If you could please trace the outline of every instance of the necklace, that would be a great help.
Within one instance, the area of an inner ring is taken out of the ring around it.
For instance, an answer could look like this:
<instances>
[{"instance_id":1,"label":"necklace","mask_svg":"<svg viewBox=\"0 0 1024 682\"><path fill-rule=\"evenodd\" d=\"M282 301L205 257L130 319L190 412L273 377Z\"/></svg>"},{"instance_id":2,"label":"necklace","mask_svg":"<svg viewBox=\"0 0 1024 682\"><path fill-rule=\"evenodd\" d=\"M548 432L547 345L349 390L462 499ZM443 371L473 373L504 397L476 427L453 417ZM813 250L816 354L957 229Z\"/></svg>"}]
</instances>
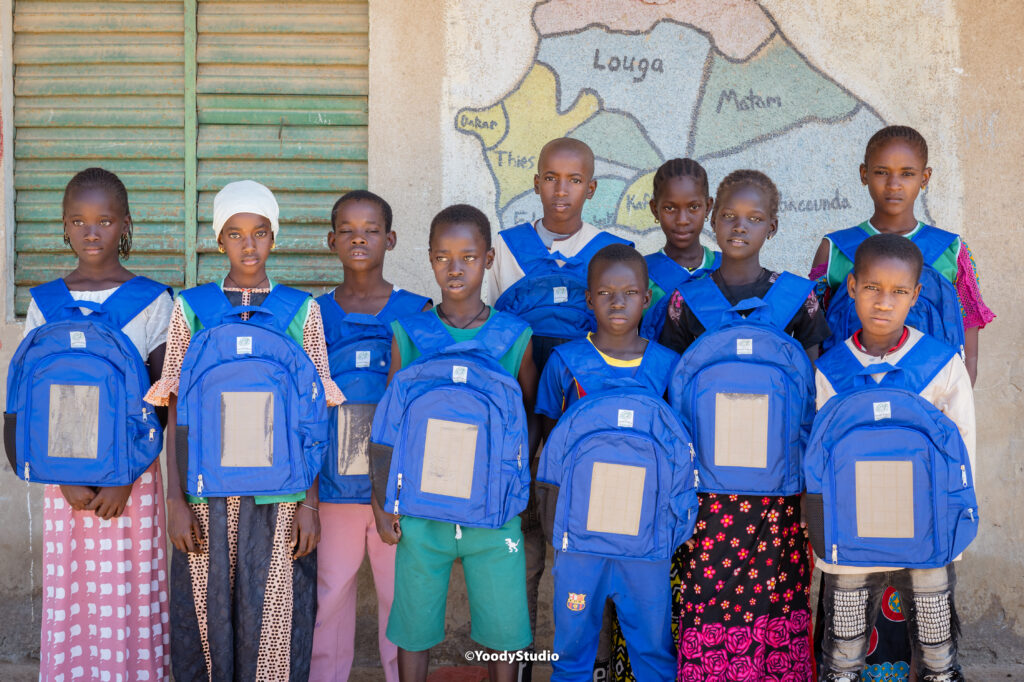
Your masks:
<instances>
[{"instance_id":1,"label":"necklace","mask_svg":"<svg viewBox=\"0 0 1024 682\"><path fill-rule=\"evenodd\" d=\"M251 287L244 287L240 285L228 274L225 278L225 286L230 279L233 285L239 289L255 289L259 288L265 282L269 284L269 280L267 276L266 276L259 282L257 286Z\"/></svg>"},{"instance_id":2,"label":"necklace","mask_svg":"<svg viewBox=\"0 0 1024 682\"><path fill-rule=\"evenodd\" d=\"M484 312L488 310L488 306L486 304L482 304L481 310L470 320L466 324L461 326L454 323L443 310L439 304L436 308L440 317L442 317L446 322L448 324L459 329L466 329L478 319Z\"/></svg>"}]
</instances>

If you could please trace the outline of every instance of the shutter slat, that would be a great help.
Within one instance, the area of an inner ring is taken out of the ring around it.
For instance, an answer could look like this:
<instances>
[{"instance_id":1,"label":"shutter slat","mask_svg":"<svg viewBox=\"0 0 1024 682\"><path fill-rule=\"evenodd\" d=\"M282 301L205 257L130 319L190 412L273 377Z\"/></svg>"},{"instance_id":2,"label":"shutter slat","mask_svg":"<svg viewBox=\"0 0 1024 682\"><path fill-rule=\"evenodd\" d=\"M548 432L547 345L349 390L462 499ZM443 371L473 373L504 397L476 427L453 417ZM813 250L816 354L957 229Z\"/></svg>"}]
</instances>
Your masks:
<instances>
[{"instance_id":1,"label":"shutter slat","mask_svg":"<svg viewBox=\"0 0 1024 682\"><path fill-rule=\"evenodd\" d=\"M184 193L184 6L181 0L162 2L18 2L14 3L14 106L15 250L15 310L22 315L27 308L29 287L51 279L75 267L76 258L62 242L61 205L65 185L75 173L89 166L101 166L118 174L127 187L134 227L133 250L127 265L131 270L177 287L184 286L184 221L186 201Z\"/></svg>"}]
</instances>

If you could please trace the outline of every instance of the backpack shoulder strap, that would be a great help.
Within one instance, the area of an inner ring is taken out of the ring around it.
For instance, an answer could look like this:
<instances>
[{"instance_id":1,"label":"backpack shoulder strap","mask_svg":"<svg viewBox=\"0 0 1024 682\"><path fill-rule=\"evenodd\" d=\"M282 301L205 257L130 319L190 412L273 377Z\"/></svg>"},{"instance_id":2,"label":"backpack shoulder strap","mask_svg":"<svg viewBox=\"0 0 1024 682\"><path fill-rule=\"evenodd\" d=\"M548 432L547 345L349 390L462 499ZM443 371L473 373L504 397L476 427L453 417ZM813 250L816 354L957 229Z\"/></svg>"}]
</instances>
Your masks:
<instances>
[{"instance_id":1,"label":"backpack shoulder strap","mask_svg":"<svg viewBox=\"0 0 1024 682\"><path fill-rule=\"evenodd\" d=\"M528 329L528 324L514 315L492 309L492 316L481 328L477 335L473 340L477 342L493 357L500 360L514 345L523 332Z\"/></svg>"},{"instance_id":2,"label":"backpack shoulder strap","mask_svg":"<svg viewBox=\"0 0 1024 682\"><path fill-rule=\"evenodd\" d=\"M455 341L444 325L433 311L426 311L398 319L398 323L406 333L421 355L432 353L452 345Z\"/></svg>"},{"instance_id":3,"label":"backpack shoulder strap","mask_svg":"<svg viewBox=\"0 0 1024 682\"><path fill-rule=\"evenodd\" d=\"M837 393L843 393L852 389L854 385L854 379L863 369L862 365L844 341L838 343L818 358L815 364L816 368L824 375Z\"/></svg>"},{"instance_id":4,"label":"backpack shoulder strap","mask_svg":"<svg viewBox=\"0 0 1024 682\"><path fill-rule=\"evenodd\" d=\"M584 340L580 342L576 342L555 347L552 352L557 353L568 369L573 378L583 389L585 393L590 394L600 391L602 382L612 378L607 364L593 345L588 341Z\"/></svg>"},{"instance_id":5,"label":"backpack shoulder strap","mask_svg":"<svg viewBox=\"0 0 1024 682\"><path fill-rule=\"evenodd\" d=\"M723 315L733 307L710 276L698 279L692 279L682 284L679 289L684 300L706 331L717 329L722 323Z\"/></svg>"},{"instance_id":6,"label":"backpack shoulder strap","mask_svg":"<svg viewBox=\"0 0 1024 682\"><path fill-rule=\"evenodd\" d=\"M311 295L307 292L283 285L276 285L260 306L271 311L274 315L275 320L281 331L287 330L289 326Z\"/></svg>"},{"instance_id":7,"label":"backpack shoulder strap","mask_svg":"<svg viewBox=\"0 0 1024 682\"><path fill-rule=\"evenodd\" d=\"M188 304L203 328L210 328L220 324L222 317L233 308L224 291L216 283L212 282L182 291L180 295Z\"/></svg>"},{"instance_id":8,"label":"backpack shoulder strap","mask_svg":"<svg viewBox=\"0 0 1024 682\"><path fill-rule=\"evenodd\" d=\"M958 350L928 335L924 334L912 348L896 364L903 372L903 380L907 389L915 393L921 393L935 378L942 369L949 363L953 356L958 354Z\"/></svg>"},{"instance_id":9,"label":"backpack shoulder strap","mask_svg":"<svg viewBox=\"0 0 1024 682\"><path fill-rule=\"evenodd\" d=\"M768 304L769 315L772 324L783 331L803 305L810 295L814 287L814 282L788 272L782 272L762 299Z\"/></svg>"},{"instance_id":10,"label":"backpack shoulder strap","mask_svg":"<svg viewBox=\"0 0 1024 682\"><path fill-rule=\"evenodd\" d=\"M718 251L714 251L713 254L712 264L706 269L710 271L717 270L721 266L722 258L722 253Z\"/></svg>"},{"instance_id":11,"label":"backpack shoulder strap","mask_svg":"<svg viewBox=\"0 0 1024 682\"><path fill-rule=\"evenodd\" d=\"M632 242L621 238L609 232L602 230L596 235L574 256L568 260L578 261L584 265L588 265L593 256L601 249L611 244L623 244L633 246Z\"/></svg>"},{"instance_id":12,"label":"backpack shoulder strap","mask_svg":"<svg viewBox=\"0 0 1024 682\"><path fill-rule=\"evenodd\" d=\"M528 272L532 263L538 260L549 259L551 255L531 223L524 223L501 231L500 234L510 252L524 272Z\"/></svg>"},{"instance_id":13,"label":"backpack shoulder strap","mask_svg":"<svg viewBox=\"0 0 1024 682\"><path fill-rule=\"evenodd\" d=\"M827 234L826 236L838 250L852 262L854 261L856 249L869 235L859 226L855 226L846 229Z\"/></svg>"},{"instance_id":14,"label":"backpack shoulder strap","mask_svg":"<svg viewBox=\"0 0 1024 682\"><path fill-rule=\"evenodd\" d=\"M651 388L657 397L662 397L665 393L679 358L678 354L654 341L649 341L636 375L636 379L645 386Z\"/></svg>"},{"instance_id":15,"label":"backpack shoulder strap","mask_svg":"<svg viewBox=\"0 0 1024 682\"><path fill-rule=\"evenodd\" d=\"M688 279L683 273L683 268L662 252L658 252L646 256L649 278L668 294L677 289L682 283Z\"/></svg>"},{"instance_id":16,"label":"backpack shoulder strap","mask_svg":"<svg viewBox=\"0 0 1024 682\"><path fill-rule=\"evenodd\" d=\"M913 242L920 248L925 263L931 265L958 239L958 235L929 225L925 225L914 235Z\"/></svg>"},{"instance_id":17,"label":"backpack shoulder strap","mask_svg":"<svg viewBox=\"0 0 1024 682\"><path fill-rule=\"evenodd\" d=\"M121 329L164 293L171 294L171 288L145 277L137 276L121 285L103 304L102 314L115 327Z\"/></svg>"},{"instance_id":18,"label":"backpack shoulder strap","mask_svg":"<svg viewBox=\"0 0 1024 682\"><path fill-rule=\"evenodd\" d=\"M392 294L388 302L381 311L377 314L377 318L383 323L387 324L397 318L415 314L423 311L424 306L430 302L429 298L401 289L396 289Z\"/></svg>"},{"instance_id":19,"label":"backpack shoulder strap","mask_svg":"<svg viewBox=\"0 0 1024 682\"><path fill-rule=\"evenodd\" d=\"M49 282L37 286L30 289L30 293L46 322L50 323L66 319L79 314L78 310L70 305L74 303L74 299L62 278L58 278Z\"/></svg>"}]
</instances>

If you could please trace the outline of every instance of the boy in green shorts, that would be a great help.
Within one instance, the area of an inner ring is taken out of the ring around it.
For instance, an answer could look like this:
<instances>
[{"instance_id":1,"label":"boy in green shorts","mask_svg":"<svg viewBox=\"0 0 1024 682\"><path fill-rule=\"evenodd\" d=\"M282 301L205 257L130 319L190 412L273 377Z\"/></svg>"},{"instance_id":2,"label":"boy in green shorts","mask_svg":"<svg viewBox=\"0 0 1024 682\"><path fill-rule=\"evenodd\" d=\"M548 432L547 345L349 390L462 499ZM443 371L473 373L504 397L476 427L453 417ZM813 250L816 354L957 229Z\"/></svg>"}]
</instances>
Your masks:
<instances>
[{"instance_id":1,"label":"boy in green shorts","mask_svg":"<svg viewBox=\"0 0 1024 682\"><path fill-rule=\"evenodd\" d=\"M484 274L494 260L489 222L484 214L471 206L457 205L442 210L430 224L429 257L442 297L437 308L394 321L389 388L377 410L371 440L371 475L374 480L373 508L380 538L397 546L394 598L386 636L399 647L399 673L402 680L426 681L430 648L444 640L444 615L451 566L455 559L462 559L470 606L472 639L492 651L515 651L528 646L532 639L526 596L525 562L519 513L525 508L530 483L526 413L533 410L538 374L532 359L531 330L525 323L482 302L480 295ZM517 667L512 661L488 661L489 679L512 682Z\"/></svg>"}]
</instances>

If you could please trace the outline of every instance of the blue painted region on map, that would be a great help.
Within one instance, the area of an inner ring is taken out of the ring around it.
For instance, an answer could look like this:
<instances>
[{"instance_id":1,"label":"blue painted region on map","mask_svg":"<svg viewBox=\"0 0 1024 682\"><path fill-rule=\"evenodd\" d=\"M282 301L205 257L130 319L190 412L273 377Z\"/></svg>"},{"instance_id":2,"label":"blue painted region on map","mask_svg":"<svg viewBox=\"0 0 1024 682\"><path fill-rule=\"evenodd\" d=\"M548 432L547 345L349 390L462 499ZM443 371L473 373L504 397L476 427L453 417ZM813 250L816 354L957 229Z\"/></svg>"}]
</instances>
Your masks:
<instances>
[{"instance_id":1,"label":"blue painted region on map","mask_svg":"<svg viewBox=\"0 0 1024 682\"><path fill-rule=\"evenodd\" d=\"M688 27L664 20L645 35L616 34L595 26L579 33L541 38L537 60L550 66L557 75L560 88L559 107L562 111L574 102L582 90L593 90L602 99L602 109L626 111L637 119L663 159L685 154L691 130L693 113L698 99L704 65L710 49L710 42L704 35Z\"/></svg>"}]
</instances>

